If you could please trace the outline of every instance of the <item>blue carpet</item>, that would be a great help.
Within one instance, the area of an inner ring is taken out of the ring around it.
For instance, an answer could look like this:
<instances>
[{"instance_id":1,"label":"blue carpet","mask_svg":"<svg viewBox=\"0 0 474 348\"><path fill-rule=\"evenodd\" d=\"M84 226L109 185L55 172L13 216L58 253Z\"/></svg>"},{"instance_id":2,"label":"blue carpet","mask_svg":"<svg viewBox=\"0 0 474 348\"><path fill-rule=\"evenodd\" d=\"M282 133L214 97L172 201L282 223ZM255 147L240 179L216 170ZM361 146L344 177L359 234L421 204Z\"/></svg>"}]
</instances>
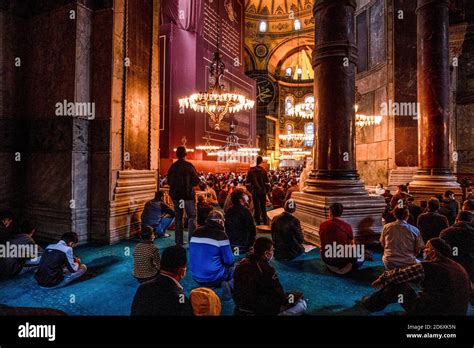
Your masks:
<instances>
[{"instance_id":1,"label":"blue carpet","mask_svg":"<svg viewBox=\"0 0 474 348\"><path fill-rule=\"evenodd\" d=\"M132 276L133 260L133 249L137 242L133 240L110 246L96 246L90 245L77 248L75 252L95 275L95 277L74 283L64 288L53 290L42 289L38 287L32 273L23 275L0 283L0 303L12 306L53 308L61 310L71 315L86 316L116 316L129 315L131 305L138 283ZM271 261L277 270L281 282L286 291L297 290L304 292L308 305L308 314L315 315L382 315L401 312L402 308L397 304L387 307L384 312L369 313L357 303L364 296L373 292L370 284L384 270L380 254L375 254L375 260L364 264L357 274L346 277L336 276L328 272L320 258L318 248L290 262ZM189 274L181 281L187 294L194 288L198 287ZM222 302L222 315L232 315L234 307L233 301ZM154 241L161 251L166 247L174 244L174 237ZM221 289L215 289L216 293L221 297ZM471 316L474 311L470 308Z\"/></svg>"}]
</instances>

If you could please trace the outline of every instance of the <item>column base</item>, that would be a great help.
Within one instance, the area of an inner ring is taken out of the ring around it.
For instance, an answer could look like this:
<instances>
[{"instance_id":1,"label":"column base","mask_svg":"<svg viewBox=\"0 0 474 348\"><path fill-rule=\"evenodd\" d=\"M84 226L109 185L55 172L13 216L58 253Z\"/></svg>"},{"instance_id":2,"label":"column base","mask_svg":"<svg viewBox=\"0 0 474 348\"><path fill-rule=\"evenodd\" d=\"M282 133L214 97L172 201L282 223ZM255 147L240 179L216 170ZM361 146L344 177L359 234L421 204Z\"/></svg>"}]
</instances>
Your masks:
<instances>
[{"instance_id":1,"label":"column base","mask_svg":"<svg viewBox=\"0 0 474 348\"><path fill-rule=\"evenodd\" d=\"M304 192L293 192L292 197L296 204L296 211L294 215L300 219L306 242L320 246L319 233L319 227L321 223L329 217L329 206L334 203L341 203L344 207L344 212L342 218L352 226L355 238L357 243L368 244L379 240L380 234L382 230L382 214L386 206L384 198L380 196L370 196L364 189L365 195L355 195L351 194L339 195L329 195L315 194Z\"/></svg>"},{"instance_id":2,"label":"column base","mask_svg":"<svg viewBox=\"0 0 474 348\"><path fill-rule=\"evenodd\" d=\"M412 181L409 186L409 191L415 198L417 202L424 201L428 201L432 197L438 194L444 195L444 191L450 190L454 192L457 197L461 197L462 193L461 187L457 180L456 176L451 174L441 175L428 175L423 174L419 175L415 175Z\"/></svg>"}]
</instances>

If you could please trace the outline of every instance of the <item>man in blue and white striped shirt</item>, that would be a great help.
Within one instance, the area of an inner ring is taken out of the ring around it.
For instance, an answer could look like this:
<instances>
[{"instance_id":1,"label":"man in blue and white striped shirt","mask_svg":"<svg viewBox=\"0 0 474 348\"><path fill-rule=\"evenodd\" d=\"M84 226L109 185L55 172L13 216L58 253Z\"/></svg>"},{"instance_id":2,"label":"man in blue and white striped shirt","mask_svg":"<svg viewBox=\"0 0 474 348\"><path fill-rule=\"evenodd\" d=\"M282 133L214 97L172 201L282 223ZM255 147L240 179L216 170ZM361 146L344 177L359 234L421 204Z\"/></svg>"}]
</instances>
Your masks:
<instances>
[{"instance_id":1,"label":"man in blue and white striped shirt","mask_svg":"<svg viewBox=\"0 0 474 348\"><path fill-rule=\"evenodd\" d=\"M190 270L193 278L199 285L209 287L217 287L222 286L224 291L223 301L231 298L231 292L234 268L234 260L229 240L224 230L224 216L220 211L214 210L209 213L205 226L204 226L195 231L191 239L189 251L190 255Z\"/></svg>"}]
</instances>

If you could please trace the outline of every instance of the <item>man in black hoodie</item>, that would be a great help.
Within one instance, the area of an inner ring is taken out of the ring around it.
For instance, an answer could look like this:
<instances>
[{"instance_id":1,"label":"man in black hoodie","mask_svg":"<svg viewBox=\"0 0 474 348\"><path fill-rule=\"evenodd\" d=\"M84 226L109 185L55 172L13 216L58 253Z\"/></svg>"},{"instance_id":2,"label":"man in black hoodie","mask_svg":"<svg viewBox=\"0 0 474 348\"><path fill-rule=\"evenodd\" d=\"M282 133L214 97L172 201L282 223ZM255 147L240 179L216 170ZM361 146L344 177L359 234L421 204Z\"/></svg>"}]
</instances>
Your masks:
<instances>
[{"instance_id":1,"label":"man in black hoodie","mask_svg":"<svg viewBox=\"0 0 474 348\"><path fill-rule=\"evenodd\" d=\"M253 201L255 210L254 217L257 225L264 224L268 224L268 219L266 211L266 196L270 189L270 185L267 173L264 168L260 166L264 159L260 156L258 156L256 161L257 165L249 170L247 174L246 180L249 190L252 194Z\"/></svg>"},{"instance_id":2,"label":"man in black hoodie","mask_svg":"<svg viewBox=\"0 0 474 348\"><path fill-rule=\"evenodd\" d=\"M288 200L284 206L284 212L279 215L272 221L271 230L272 238L275 244L275 258L281 260L291 260L302 254L304 252L304 248L302 244L304 242L304 238L301 227L300 221L292 215L296 209L296 203L292 200Z\"/></svg>"},{"instance_id":3,"label":"man in black hoodie","mask_svg":"<svg viewBox=\"0 0 474 348\"><path fill-rule=\"evenodd\" d=\"M468 273L472 282L474 282L474 225L471 223L472 219L472 213L465 211L461 211L457 217L454 225L444 230L440 233L440 237L447 242L453 249L453 259L462 265Z\"/></svg>"},{"instance_id":4,"label":"man in black hoodie","mask_svg":"<svg viewBox=\"0 0 474 348\"><path fill-rule=\"evenodd\" d=\"M239 253L246 253L254 243L256 236L256 227L251 212L246 206L249 199L243 190L235 190L231 196L232 206L225 212L225 229L234 252L236 247Z\"/></svg>"},{"instance_id":5,"label":"man in black hoodie","mask_svg":"<svg viewBox=\"0 0 474 348\"><path fill-rule=\"evenodd\" d=\"M172 164L167 175L170 188L169 193L173 201L176 221L175 234L175 241L176 245L183 245L184 242L183 237L183 212L185 209L188 221L188 241L189 241L196 228L197 213L194 187L200 183L200 180L195 168L191 163L186 161L185 158L187 154L185 147L179 146L175 152L179 160Z\"/></svg>"},{"instance_id":6,"label":"man in black hoodie","mask_svg":"<svg viewBox=\"0 0 474 348\"><path fill-rule=\"evenodd\" d=\"M267 316L272 315L294 316L304 314L307 306L302 294L297 292L285 293L274 268L268 263L273 257L274 250L273 243L270 239L263 237L259 237L255 242L253 248L253 252L249 254L240 262L235 271L234 276L234 289L233 296L236 307L234 314L244 316L263 315Z\"/></svg>"}]
</instances>

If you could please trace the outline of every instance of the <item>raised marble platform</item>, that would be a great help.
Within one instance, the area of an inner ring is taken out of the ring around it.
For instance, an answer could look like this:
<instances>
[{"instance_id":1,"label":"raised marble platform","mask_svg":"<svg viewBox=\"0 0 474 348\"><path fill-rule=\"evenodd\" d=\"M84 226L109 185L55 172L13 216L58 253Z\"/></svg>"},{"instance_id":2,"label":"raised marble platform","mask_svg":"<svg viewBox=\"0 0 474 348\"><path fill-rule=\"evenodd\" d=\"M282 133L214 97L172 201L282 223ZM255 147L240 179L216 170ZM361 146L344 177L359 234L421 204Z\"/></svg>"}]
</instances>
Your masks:
<instances>
[{"instance_id":1,"label":"raised marble platform","mask_svg":"<svg viewBox=\"0 0 474 348\"><path fill-rule=\"evenodd\" d=\"M379 196L364 195L338 196L325 196L300 192L294 192L292 198L296 204L296 211L294 215L300 219L304 233L306 242L320 246L319 233L319 227L322 222L329 218L329 206L334 203L341 203L344 207L344 211L342 218L352 226L355 236L356 242L366 244L374 242L378 240L382 229L382 214L385 208L385 202L383 197Z\"/></svg>"}]
</instances>

